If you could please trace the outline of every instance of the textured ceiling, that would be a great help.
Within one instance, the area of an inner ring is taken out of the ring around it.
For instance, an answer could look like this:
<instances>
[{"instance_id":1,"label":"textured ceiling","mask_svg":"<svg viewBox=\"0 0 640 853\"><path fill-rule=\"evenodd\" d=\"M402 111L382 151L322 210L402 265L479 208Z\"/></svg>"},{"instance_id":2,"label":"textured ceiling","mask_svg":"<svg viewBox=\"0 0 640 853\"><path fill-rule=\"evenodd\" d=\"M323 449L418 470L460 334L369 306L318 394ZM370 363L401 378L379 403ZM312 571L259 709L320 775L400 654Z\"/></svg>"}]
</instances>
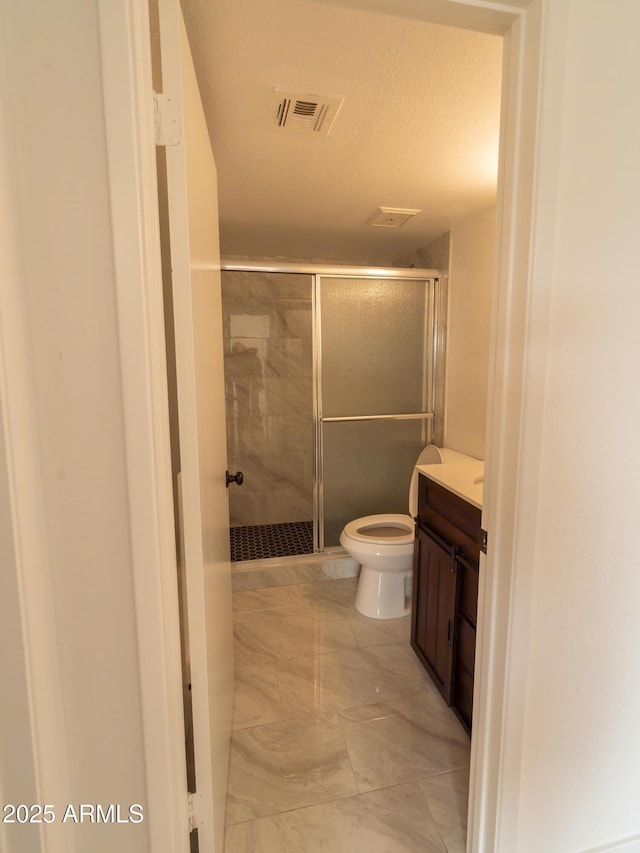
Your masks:
<instances>
[{"instance_id":1,"label":"textured ceiling","mask_svg":"<svg viewBox=\"0 0 640 853\"><path fill-rule=\"evenodd\" d=\"M502 39L497 36L309 0L184 0L185 17L218 169L222 255L277 256L389 264L448 230L456 219L484 209L494 201L498 150ZM343 96L344 102L329 136L284 132L269 125L270 104L274 86L304 94ZM365 224L379 206L421 209L421 213L399 229L376 228Z\"/></svg>"}]
</instances>

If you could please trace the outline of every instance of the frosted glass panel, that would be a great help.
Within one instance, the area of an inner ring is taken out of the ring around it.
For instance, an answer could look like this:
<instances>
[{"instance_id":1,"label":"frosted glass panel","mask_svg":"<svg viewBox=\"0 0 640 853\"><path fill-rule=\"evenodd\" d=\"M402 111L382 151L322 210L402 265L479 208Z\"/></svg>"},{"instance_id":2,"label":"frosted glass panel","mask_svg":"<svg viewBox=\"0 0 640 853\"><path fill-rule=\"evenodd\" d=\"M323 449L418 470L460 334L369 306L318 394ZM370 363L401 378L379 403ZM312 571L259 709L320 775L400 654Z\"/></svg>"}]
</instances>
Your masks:
<instances>
[{"instance_id":1,"label":"frosted glass panel","mask_svg":"<svg viewBox=\"0 0 640 853\"><path fill-rule=\"evenodd\" d=\"M323 492L324 496L324 547L338 546L341 530L347 522L361 516L382 513L397 513L408 514L408 498L410 481L414 465L423 446L422 421L374 420L376 421L330 422L323 425L324 442Z\"/></svg>"},{"instance_id":2,"label":"frosted glass panel","mask_svg":"<svg viewBox=\"0 0 640 853\"><path fill-rule=\"evenodd\" d=\"M424 280L368 279L341 279L321 278L322 403L324 417L359 415L416 413L424 411L425 344L425 315L426 285Z\"/></svg>"}]
</instances>

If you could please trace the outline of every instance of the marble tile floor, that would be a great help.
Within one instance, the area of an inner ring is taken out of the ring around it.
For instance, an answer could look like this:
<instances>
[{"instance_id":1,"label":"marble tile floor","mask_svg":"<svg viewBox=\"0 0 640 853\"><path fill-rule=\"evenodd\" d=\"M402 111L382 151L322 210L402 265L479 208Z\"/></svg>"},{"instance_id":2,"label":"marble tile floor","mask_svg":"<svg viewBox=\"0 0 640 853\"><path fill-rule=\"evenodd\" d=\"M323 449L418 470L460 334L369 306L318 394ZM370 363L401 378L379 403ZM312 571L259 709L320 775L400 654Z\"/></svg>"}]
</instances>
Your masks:
<instances>
[{"instance_id":1,"label":"marble tile floor","mask_svg":"<svg viewBox=\"0 0 640 853\"><path fill-rule=\"evenodd\" d=\"M234 591L234 624L236 683L227 808L226 853L314 853L322 851L358 853L463 853L465 848L470 740L416 659L409 643L409 618L379 621L360 616L353 606L357 579L352 577L278 585L275 569L268 577L269 586Z\"/></svg>"}]
</instances>

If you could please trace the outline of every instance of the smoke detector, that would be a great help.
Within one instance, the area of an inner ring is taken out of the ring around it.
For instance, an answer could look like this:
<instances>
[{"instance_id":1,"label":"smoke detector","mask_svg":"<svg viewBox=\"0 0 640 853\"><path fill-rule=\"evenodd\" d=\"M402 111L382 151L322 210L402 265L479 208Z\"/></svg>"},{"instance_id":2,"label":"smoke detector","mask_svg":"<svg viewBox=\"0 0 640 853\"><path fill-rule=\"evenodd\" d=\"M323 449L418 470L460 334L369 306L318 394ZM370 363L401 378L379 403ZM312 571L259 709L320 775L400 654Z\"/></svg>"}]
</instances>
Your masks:
<instances>
[{"instance_id":1,"label":"smoke detector","mask_svg":"<svg viewBox=\"0 0 640 853\"><path fill-rule=\"evenodd\" d=\"M405 209L385 207L380 207L376 213L367 221L367 225L382 227L397 228L402 226L410 219L422 211L417 209Z\"/></svg>"},{"instance_id":2,"label":"smoke detector","mask_svg":"<svg viewBox=\"0 0 640 853\"><path fill-rule=\"evenodd\" d=\"M271 106L271 121L277 128L285 130L307 131L326 137L343 102L344 98L338 97L295 93L274 88Z\"/></svg>"}]
</instances>

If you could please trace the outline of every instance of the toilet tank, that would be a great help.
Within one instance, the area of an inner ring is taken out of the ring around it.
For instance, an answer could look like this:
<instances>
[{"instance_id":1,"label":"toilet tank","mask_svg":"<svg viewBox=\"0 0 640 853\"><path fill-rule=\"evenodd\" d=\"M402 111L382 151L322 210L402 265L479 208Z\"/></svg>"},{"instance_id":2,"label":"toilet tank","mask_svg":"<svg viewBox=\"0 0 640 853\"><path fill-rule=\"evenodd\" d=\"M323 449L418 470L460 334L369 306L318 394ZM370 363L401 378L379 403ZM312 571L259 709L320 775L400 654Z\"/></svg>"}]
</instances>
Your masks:
<instances>
[{"instance_id":1,"label":"toilet tank","mask_svg":"<svg viewBox=\"0 0 640 853\"><path fill-rule=\"evenodd\" d=\"M435 445L431 444L425 447L421 452L416 462L416 465L433 464L439 464L445 461L445 455L449 452L444 448L439 448Z\"/></svg>"}]
</instances>

